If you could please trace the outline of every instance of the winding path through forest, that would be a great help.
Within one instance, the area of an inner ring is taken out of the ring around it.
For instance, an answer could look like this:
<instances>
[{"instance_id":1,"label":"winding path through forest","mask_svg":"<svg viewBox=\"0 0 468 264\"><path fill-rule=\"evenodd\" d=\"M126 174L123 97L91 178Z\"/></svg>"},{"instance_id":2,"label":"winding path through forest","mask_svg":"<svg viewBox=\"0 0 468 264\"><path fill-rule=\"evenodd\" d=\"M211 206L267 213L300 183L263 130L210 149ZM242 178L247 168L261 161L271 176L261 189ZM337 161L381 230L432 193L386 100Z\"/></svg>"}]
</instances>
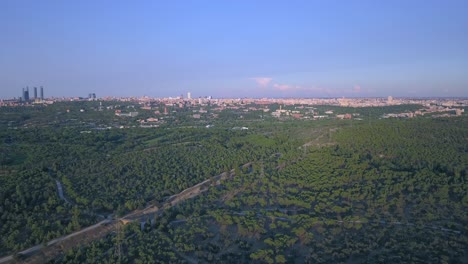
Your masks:
<instances>
[{"instance_id":1,"label":"winding path through forest","mask_svg":"<svg viewBox=\"0 0 468 264\"><path fill-rule=\"evenodd\" d=\"M55 180L57 185L58 194L60 198L61 199L65 201L66 203L71 204L70 201L68 201L66 197L64 197L62 184L59 182L61 181Z\"/></svg>"}]
</instances>

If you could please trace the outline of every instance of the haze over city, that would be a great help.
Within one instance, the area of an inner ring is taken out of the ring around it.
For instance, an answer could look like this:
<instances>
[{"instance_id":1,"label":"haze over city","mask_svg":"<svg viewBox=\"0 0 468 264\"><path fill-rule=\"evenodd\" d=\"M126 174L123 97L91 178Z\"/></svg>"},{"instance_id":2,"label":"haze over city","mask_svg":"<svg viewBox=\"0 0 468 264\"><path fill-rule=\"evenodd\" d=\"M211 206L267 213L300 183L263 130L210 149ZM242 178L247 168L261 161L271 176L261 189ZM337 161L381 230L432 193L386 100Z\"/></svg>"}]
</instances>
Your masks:
<instances>
[{"instance_id":1,"label":"haze over city","mask_svg":"<svg viewBox=\"0 0 468 264\"><path fill-rule=\"evenodd\" d=\"M101 96L143 96L160 97L177 96L191 90L192 96L235 97L385 97L390 95L398 97L468 97L468 28L468 1L239 1L141 1L133 3L121 1L8 1L0 1L0 98L20 97L22 87L44 86L47 90L46 96L87 96L90 92Z\"/></svg>"}]
</instances>

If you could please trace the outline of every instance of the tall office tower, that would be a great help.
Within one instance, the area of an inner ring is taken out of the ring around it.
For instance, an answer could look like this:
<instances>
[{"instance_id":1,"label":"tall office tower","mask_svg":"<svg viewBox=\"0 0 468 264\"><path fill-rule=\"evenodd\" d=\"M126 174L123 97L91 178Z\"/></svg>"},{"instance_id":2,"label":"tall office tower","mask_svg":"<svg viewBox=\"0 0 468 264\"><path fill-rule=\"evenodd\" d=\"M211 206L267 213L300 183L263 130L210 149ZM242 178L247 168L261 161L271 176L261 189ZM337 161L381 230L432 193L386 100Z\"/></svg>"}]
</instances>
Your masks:
<instances>
[{"instance_id":1,"label":"tall office tower","mask_svg":"<svg viewBox=\"0 0 468 264\"><path fill-rule=\"evenodd\" d=\"M41 86L40 89L40 96L41 100L44 100L44 93L43 86Z\"/></svg>"},{"instance_id":2,"label":"tall office tower","mask_svg":"<svg viewBox=\"0 0 468 264\"><path fill-rule=\"evenodd\" d=\"M34 99L37 99L37 87L34 87Z\"/></svg>"},{"instance_id":3,"label":"tall office tower","mask_svg":"<svg viewBox=\"0 0 468 264\"><path fill-rule=\"evenodd\" d=\"M187 92L187 99L191 99L191 92Z\"/></svg>"},{"instance_id":4,"label":"tall office tower","mask_svg":"<svg viewBox=\"0 0 468 264\"><path fill-rule=\"evenodd\" d=\"M29 101L29 87L26 87L26 90L23 89L23 100L25 101Z\"/></svg>"}]
</instances>

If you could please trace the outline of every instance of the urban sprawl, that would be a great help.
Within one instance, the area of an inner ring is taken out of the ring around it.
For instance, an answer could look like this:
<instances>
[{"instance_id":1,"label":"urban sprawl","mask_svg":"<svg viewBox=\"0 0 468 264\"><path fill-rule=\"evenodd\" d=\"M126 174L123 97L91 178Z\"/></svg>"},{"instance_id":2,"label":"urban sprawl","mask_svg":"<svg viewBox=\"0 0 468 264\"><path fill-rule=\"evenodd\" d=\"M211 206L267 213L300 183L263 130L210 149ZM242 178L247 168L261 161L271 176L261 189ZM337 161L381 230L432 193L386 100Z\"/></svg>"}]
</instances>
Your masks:
<instances>
[{"instance_id":1,"label":"urban sprawl","mask_svg":"<svg viewBox=\"0 0 468 264\"><path fill-rule=\"evenodd\" d=\"M311 120L332 118L341 119L362 119L359 114L352 112L352 108L393 106L402 105L422 105L420 109L416 111L384 114L380 118L410 118L427 115L434 117L444 117L459 116L464 113L464 108L468 106L468 98L394 98L390 95L386 98L260 98L220 98L216 99L209 96L193 98L189 91L185 97L181 95L176 97L158 98L152 98L147 96L139 97L107 97L97 98L95 93L91 93L86 97L54 97L44 98L44 89L41 85L39 97L35 86L33 97L29 93L29 88L23 89L22 97L18 98L0 100L0 106L28 106L49 105L57 102L100 101L100 107L89 109L80 109L80 112L91 111L114 111L115 115L123 118L138 116L141 111L150 111L152 117L138 120L142 126L151 127L157 127L159 123L164 123L164 119L181 110L190 110L190 114L193 119L216 119L221 111L230 110L247 113L258 110L264 117L269 116L280 119L307 119ZM350 109L349 113L336 113L331 109L319 112L315 106L346 107ZM117 102L114 104L103 106L101 102ZM118 102L126 102L126 106L122 107Z\"/></svg>"}]
</instances>

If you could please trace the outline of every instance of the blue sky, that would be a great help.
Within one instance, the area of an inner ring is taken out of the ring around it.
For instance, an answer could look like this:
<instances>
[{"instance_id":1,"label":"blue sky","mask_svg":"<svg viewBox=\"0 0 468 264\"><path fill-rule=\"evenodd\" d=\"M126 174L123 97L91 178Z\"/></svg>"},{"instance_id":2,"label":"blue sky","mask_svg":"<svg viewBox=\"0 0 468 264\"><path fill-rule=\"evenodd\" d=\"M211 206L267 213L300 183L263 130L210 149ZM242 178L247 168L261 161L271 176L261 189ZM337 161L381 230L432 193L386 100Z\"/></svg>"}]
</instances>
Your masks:
<instances>
[{"instance_id":1,"label":"blue sky","mask_svg":"<svg viewBox=\"0 0 468 264\"><path fill-rule=\"evenodd\" d=\"M242 1L108 1L104 0L78 1L44 0L40 1L2 0L0 4L0 98L20 97L22 87L44 86L46 96L85 96L92 91L99 96L176 96L190 91L194 97L210 95L216 97L301 97L428 96L468 96L468 1L445 0L363 1L355 0L293 1L256 0Z\"/></svg>"}]
</instances>

